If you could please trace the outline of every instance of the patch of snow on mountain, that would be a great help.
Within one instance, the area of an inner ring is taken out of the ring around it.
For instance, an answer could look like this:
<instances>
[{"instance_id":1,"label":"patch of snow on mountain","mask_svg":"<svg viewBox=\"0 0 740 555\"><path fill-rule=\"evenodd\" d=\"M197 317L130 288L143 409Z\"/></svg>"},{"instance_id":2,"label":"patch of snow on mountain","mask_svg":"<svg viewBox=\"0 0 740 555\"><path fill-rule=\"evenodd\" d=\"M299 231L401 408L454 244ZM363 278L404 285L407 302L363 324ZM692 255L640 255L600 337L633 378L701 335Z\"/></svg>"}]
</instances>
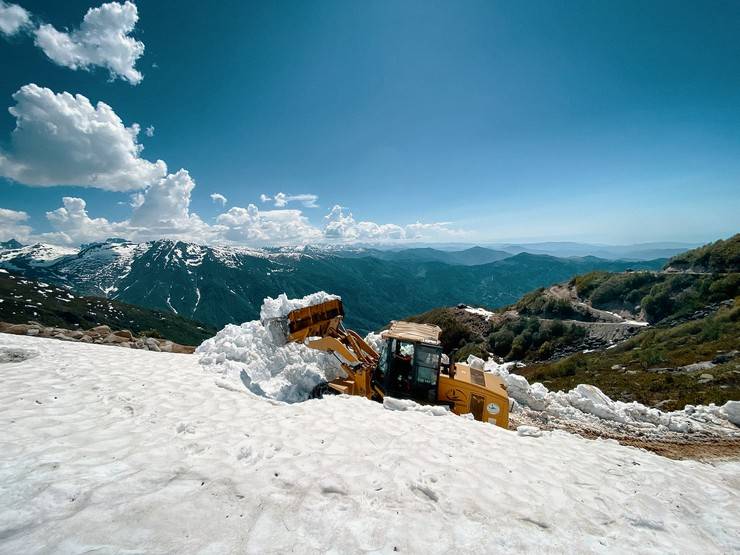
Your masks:
<instances>
[{"instance_id":1,"label":"patch of snow on mountain","mask_svg":"<svg viewBox=\"0 0 740 555\"><path fill-rule=\"evenodd\" d=\"M107 296L118 292L120 282L127 277L131 270L134 261L148 249L148 243L110 242L91 245L79 253L78 257L64 261L64 266L60 269L60 273L75 281L88 290L101 293Z\"/></svg>"},{"instance_id":2,"label":"patch of snow on mountain","mask_svg":"<svg viewBox=\"0 0 740 555\"><path fill-rule=\"evenodd\" d=\"M482 308L466 307L464 310L469 313L484 317L486 319L490 319L494 314L493 312Z\"/></svg>"},{"instance_id":3,"label":"patch of snow on mountain","mask_svg":"<svg viewBox=\"0 0 740 555\"><path fill-rule=\"evenodd\" d=\"M199 245L193 244L187 244L185 251L186 255L184 259L185 264L192 267L197 267L201 265L208 250L207 248Z\"/></svg>"},{"instance_id":4,"label":"patch of snow on mountain","mask_svg":"<svg viewBox=\"0 0 740 555\"><path fill-rule=\"evenodd\" d=\"M610 441L590 440L559 431L528 435L453 416L432 417L417 411L392 411L363 398L340 396L287 405L251 395L239 384L203 371L196 356L133 350L0 334L0 347L34 351L35 357L2 364L3 386L0 390L0 484L0 553L72 552L151 553L361 553L732 553L740 551L739 462L676 461Z\"/></svg>"},{"instance_id":5,"label":"patch of snow on mountain","mask_svg":"<svg viewBox=\"0 0 740 555\"><path fill-rule=\"evenodd\" d=\"M215 259L227 267L236 268L241 265L240 257L244 256L258 258L270 258L269 254L260 249L245 247L223 246L210 247L210 251Z\"/></svg>"},{"instance_id":6,"label":"patch of snow on mountain","mask_svg":"<svg viewBox=\"0 0 740 555\"><path fill-rule=\"evenodd\" d=\"M38 243L17 249L7 250L0 252L0 263L8 267L15 268L24 266L33 267L41 267L50 266L65 257L73 256L78 253L78 249L46 244Z\"/></svg>"}]
</instances>

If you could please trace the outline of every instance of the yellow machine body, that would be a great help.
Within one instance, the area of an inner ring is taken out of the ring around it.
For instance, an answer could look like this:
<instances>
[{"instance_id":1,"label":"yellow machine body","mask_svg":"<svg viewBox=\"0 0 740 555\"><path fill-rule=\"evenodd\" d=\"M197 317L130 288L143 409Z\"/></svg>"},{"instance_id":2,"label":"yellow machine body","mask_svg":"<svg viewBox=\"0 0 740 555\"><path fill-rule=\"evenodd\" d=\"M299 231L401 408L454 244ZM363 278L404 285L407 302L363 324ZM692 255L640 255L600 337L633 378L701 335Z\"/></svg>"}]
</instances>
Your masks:
<instances>
[{"instance_id":1,"label":"yellow machine body","mask_svg":"<svg viewBox=\"0 0 740 555\"><path fill-rule=\"evenodd\" d=\"M427 360L433 360L436 352L441 354L440 327L406 322L392 322L390 328L381 334L386 346L381 353L377 352L354 331L345 329L342 325L344 313L341 300L336 299L292 311L285 320L277 323L288 341L304 343L311 348L334 354L340 361L347 376L324 384L326 392L363 396L381 402L386 395L397 396L393 391L385 391L383 379L385 366L397 358L408 371L406 377L412 373L412 355L404 356L401 345L412 351L416 348L431 355ZM493 423L504 428L508 427L509 401L504 382L494 375L464 364L442 364L441 356L437 357L433 365L424 367L427 389L422 396L410 388L400 396L425 404L447 405L456 415L471 414L476 420ZM397 347L395 354L387 351L393 346Z\"/></svg>"},{"instance_id":2,"label":"yellow machine body","mask_svg":"<svg viewBox=\"0 0 740 555\"><path fill-rule=\"evenodd\" d=\"M508 428L509 400L505 385L499 377L470 367L464 364L456 363L454 367L453 378L449 374L441 371L438 383L438 400L440 404L452 402L451 409L455 414L461 415L471 413L476 420L493 423L504 428Z\"/></svg>"}]
</instances>

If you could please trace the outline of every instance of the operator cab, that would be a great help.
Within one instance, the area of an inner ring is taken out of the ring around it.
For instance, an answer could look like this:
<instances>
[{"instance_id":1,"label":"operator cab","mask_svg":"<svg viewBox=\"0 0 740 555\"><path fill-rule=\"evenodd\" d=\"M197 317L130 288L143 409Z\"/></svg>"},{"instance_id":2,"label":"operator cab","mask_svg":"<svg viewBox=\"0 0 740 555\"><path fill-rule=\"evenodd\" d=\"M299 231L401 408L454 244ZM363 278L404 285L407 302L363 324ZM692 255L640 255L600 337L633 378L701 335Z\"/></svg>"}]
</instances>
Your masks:
<instances>
[{"instance_id":1,"label":"operator cab","mask_svg":"<svg viewBox=\"0 0 740 555\"><path fill-rule=\"evenodd\" d=\"M384 394L398 398L412 399L422 403L436 401L440 366L442 359L442 349L439 337L441 330L438 326L393 321L389 329L381 334L383 341L376 370L372 379L383 390Z\"/></svg>"}]
</instances>

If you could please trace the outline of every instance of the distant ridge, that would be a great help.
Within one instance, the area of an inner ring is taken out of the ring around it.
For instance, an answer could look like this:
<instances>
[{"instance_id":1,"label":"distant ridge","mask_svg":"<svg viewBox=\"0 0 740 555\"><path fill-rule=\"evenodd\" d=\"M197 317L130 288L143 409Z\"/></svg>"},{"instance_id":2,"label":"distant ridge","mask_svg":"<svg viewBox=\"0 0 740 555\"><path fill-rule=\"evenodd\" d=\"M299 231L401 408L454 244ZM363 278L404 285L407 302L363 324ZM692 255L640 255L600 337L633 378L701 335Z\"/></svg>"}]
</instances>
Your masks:
<instances>
[{"instance_id":1,"label":"distant ridge","mask_svg":"<svg viewBox=\"0 0 740 555\"><path fill-rule=\"evenodd\" d=\"M321 289L341 295L345 302L348 325L363 332L381 328L390 321L443 304L472 303L500 306L514 302L526 291L570 278L574 275L593 270L621 270L631 267L658 269L664 261L639 263L611 261L594 258L559 258L525 253L482 264L464 265L500 255L494 251L477 247L451 254L463 263L455 264L427 258L441 256L436 252L411 250L412 255L421 255L421 259L409 258L409 253L393 252L391 261L376 252L365 249L332 250L312 247L261 249L238 247L206 247L190 243L166 240L138 243L117 240L89 245L80 250L36 245L0 252L0 266L24 273L29 277L69 287L82 294L100 296L172 313L220 328L227 323L239 323L257 318L263 298L285 292L295 298Z\"/></svg>"}]
</instances>

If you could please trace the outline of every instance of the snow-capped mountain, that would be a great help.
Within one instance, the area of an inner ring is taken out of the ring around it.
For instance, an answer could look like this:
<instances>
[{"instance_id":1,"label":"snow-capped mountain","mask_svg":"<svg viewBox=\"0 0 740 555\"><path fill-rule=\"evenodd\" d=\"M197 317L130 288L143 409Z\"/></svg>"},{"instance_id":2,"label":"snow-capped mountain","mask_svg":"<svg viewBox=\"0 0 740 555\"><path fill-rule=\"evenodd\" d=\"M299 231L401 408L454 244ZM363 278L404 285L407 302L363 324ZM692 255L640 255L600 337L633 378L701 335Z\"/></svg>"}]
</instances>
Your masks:
<instances>
[{"instance_id":1,"label":"snow-capped mountain","mask_svg":"<svg viewBox=\"0 0 740 555\"><path fill-rule=\"evenodd\" d=\"M24 246L14 240L2 244L10 246L0 249L0 266L12 269L21 270L27 270L51 265L61 261L66 257L75 256L79 251L75 248L70 248L38 243L33 245Z\"/></svg>"},{"instance_id":2,"label":"snow-capped mountain","mask_svg":"<svg viewBox=\"0 0 740 555\"><path fill-rule=\"evenodd\" d=\"M22 272L31 277L69 286L82 294L103 296L155 309L166 310L219 327L231 322L241 322L257 318L263 298L285 292L293 296L301 296L317 290L324 290L341 295L345 301L350 325L364 332L385 325L388 321L443 305L461 302L498 306L516 301L520 295L534 288L567 279L576 274L594 269L621 270L636 264L592 258L569 259L523 254L485 264L465 265L456 261L432 260L428 257L396 252L393 259L385 259L372 250L359 248L288 247L264 249L227 246L206 246L169 240L135 243L116 239L84 246L78 250L39 244L0 252L0 266ZM642 267L657 268L661 263L649 262Z\"/></svg>"}]
</instances>

